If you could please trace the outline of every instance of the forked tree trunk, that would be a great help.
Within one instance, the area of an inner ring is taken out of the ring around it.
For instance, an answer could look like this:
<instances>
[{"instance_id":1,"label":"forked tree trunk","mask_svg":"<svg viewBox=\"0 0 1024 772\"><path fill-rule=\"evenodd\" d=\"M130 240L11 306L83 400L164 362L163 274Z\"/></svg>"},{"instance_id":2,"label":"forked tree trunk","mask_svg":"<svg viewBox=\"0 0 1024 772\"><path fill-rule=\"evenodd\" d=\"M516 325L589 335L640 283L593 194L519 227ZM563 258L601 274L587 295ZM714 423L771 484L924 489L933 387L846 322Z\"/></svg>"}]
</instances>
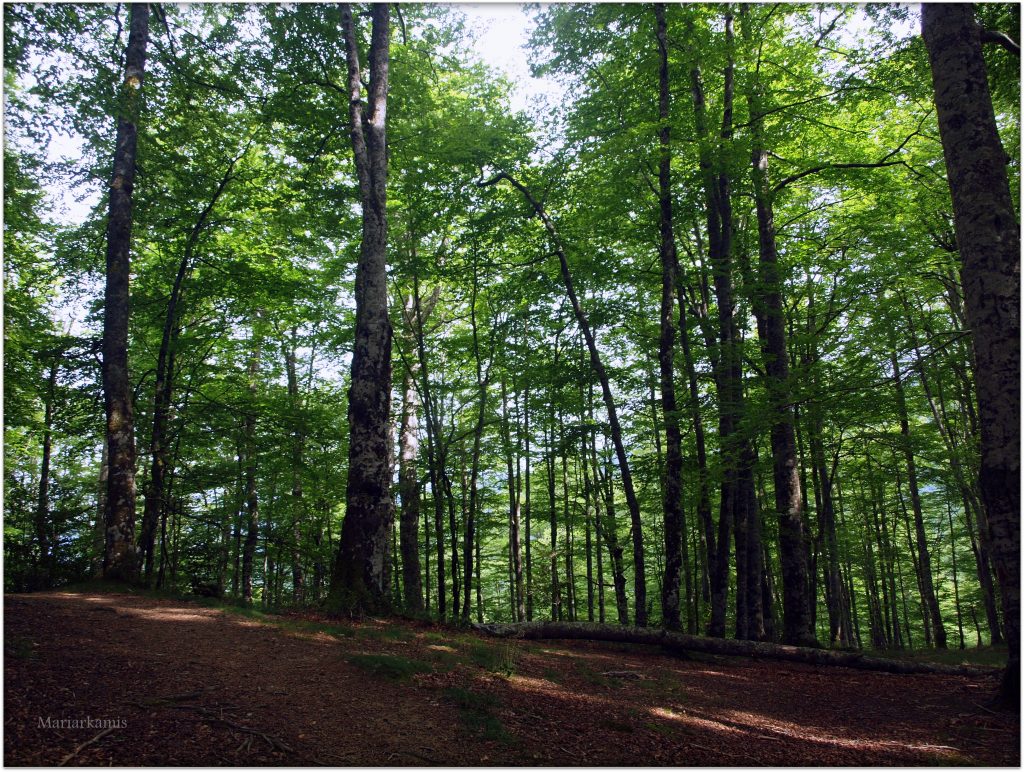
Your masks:
<instances>
[{"instance_id":1,"label":"forked tree trunk","mask_svg":"<svg viewBox=\"0 0 1024 772\"><path fill-rule=\"evenodd\" d=\"M980 31L971 5L923 5L923 35L929 52L939 126L953 202L955 229L962 265L967 313L972 332L978 375L976 382L981 430L981 492L988 518L994 562L1002 593L1006 637L1010 653L1000 695L1004 704L1019 710L1020 692L1020 296L1020 227L1008 184L1006 165L1008 158L999 140L981 47Z\"/></svg>"},{"instance_id":2,"label":"forked tree trunk","mask_svg":"<svg viewBox=\"0 0 1024 772\"><path fill-rule=\"evenodd\" d=\"M350 432L345 519L343 523L328 605L335 613L364 613L385 609L391 604L384 582L388 522L391 515L389 432L392 329L388 314L387 287L387 237L386 187L387 183L386 113L389 61L389 4L376 4L371 7L372 31L369 53L369 81L367 110L364 115L358 39L350 4L341 5L343 35L347 51L350 133L362 204L362 240L355 281L356 323L348 413Z\"/></svg>"},{"instance_id":3,"label":"forked tree trunk","mask_svg":"<svg viewBox=\"0 0 1024 772\"><path fill-rule=\"evenodd\" d=\"M132 3L130 10L130 30L125 59L125 75L120 89L114 162L109 194L104 312L102 373L108 455L108 483L105 519L104 578L120 581L133 581L137 575L137 555L135 541L135 518L136 510L134 417L128 367L129 278L133 214L133 190L136 170L137 120L142 105L142 90L148 34L149 3Z\"/></svg>"}]
</instances>

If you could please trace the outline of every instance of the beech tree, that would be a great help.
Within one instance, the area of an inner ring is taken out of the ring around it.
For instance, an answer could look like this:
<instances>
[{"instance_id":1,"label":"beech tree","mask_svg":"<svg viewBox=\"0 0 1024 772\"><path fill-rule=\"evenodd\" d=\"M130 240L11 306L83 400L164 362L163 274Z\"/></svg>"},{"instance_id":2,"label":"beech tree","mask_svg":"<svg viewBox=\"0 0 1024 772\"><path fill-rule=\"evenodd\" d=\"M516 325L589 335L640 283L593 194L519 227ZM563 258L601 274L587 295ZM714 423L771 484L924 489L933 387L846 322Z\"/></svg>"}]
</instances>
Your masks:
<instances>
[{"instance_id":1,"label":"beech tree","mask_svg":"<svg viewBox=\"0 0 1024 772\"><path fill-rule=\"evenodd\" d=\"M537 73L560 79L567 95L555 110L538 99L521 113L510 106L516 86L475 58L458 8L302 5L151 7L143 109L135 114L139 183L132 188L130 314L120 335L131 374L120 391L146 459L138 468L143 511L135 565L160 589L215 593L255 605L359 614L400 610L442 622L618 622L614 631L577 628L575 634L662 640L706 631L719 651L773 652L780 641L870 650L999 645L1020 635L1012 585L1016 551L1012 477L1014 404L998 373L1014 375L1016 191L1020 84L1012 40L990 27L1007 28L1014 6L948 11L924 42L910 30L916 9L891 7L552 4L536 11L529 57ZM5 582L12 591L69 584L102 566L108 508L136 504L136 493L108 493L125 461L107 441L101 296L110 209L127 189L106 198L116 114L140 102L119 100L124 44L145 8L14 6L4 15L7 68L5 170ZM51 163L45 143L68 126L82 148L76 158ZM85 202L63 221L48 204L58 190ZM820 661L851 661L856 652L818 652Z\"/></svg>"},{"instance_id":2,"label":"beech tree","mask_svg":"<svg viewBox=\"0 0 1024 772\"><path fill-rule=\"evenodd\" d=\"M130 9L129 36L125 56L125 71L120 93L113 177L110 184L107 235L106 286L104 306L103 361L103 388L107 427L108 467L105 524L106 533L103 572L105 578L124 581L134 580L138 570L135 540L135 512L136 508L134 410L128 366L129 289L133 191L136 173L137 125L142 105L142 92L149 27L149 4L133 4Z\"/></svg>"},{"instance_id":3,"label":"beech tree","mask_svg":"<svg viewBox=\"0 0 1024 772\"><path fill-rule=\"evenodd\" d=\"M372 9L372 35L368 58L369 70L368 97L364 114L358 37L350 5L341 6L342 28L347 54L350 133L361 197L363 230L356 279L356 325L348 408L350 431L346 510L330 592L330 603L336 611L373 611L388 605L388 589L383 582L388 521L391 514L389 432L392 329L388 314L387 287L387 142L386 127L390 31L390 5L376 3Z\"/></svg>"},{"instance_id":4,"label":"beech tree","mask_svg":"<svg viewBox=\"0 0 1024 772\"><path fill-rule=\"evenodd\" d=\"M936 106L953 205L956 240L962 263L963 287L978 372L976 380L981 430L981 455L980 484L1000 587L1010 656L1002 684L1001 699L1005 704L1019 706L1020 654L1020 436L1017 430L1020 423L1020 225L1010 192L1006 171L1007 156L1001 144L995 120L981 44L983 31L970 4L938 5L925 3L922 13L923 35L929 51Z\"/></svg>"}]
</instances>

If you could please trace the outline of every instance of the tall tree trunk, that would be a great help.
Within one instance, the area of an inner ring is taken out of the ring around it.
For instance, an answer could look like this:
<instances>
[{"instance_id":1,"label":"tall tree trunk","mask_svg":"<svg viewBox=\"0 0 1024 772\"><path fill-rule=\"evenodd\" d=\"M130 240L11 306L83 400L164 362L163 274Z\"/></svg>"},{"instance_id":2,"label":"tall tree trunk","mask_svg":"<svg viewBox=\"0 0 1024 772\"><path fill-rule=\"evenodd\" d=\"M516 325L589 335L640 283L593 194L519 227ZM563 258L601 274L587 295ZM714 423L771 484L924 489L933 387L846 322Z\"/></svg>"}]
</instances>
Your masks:
<instances>
[{"instance_id":1,"label":"tall tree trunk","mask_svg":"<svg viewBox=\"0 0 1024 772\"><path fill-rule=\"evenodd\" d=\"M654 3L654 10L657 26L657 42L659 53L659 170L660 252L662 275L659 350L660 388L666 439L666 453L663 498L665 553L665 568L662 592L663 623L668 630L680 630L682 626L680 608L680 583L682 567L682 544L685 525L682 504L682 465L681 436L676 401L674 374L675 326L673 316L675 293L677 254L673 225L671 178L671 131L669 123L670 105L667 27L664 3Z\"/></svg>"},{"instance_id":2,"label":"tall tree trunk","mask_svg":"<svg viewBox=\"0 0 1024 772\"><path fill-rule=\"evenodd\" d=\"M531 495L530 408L530 393L529 382L527 382L524 397L524 461L525 465L524 474L524 503L525 537L525 587L526 621L533 621L534 602L532 572Z\"/></svg>"},{"instance_id":3,"label":"tall tree trunk","mask_svg":"<svg viewBox=\"0 0 1024 772\"><path fill-rule=\"evenodd\" d=\"M424 334L424 311L420 298L418 275L413 274L413 295L416 314L415 334L420 375L421 392L427 429L428 468L434 513L434 529L436 553L437 593L438 620L444 622L447 610L444 538L444 498L442 490L442 479L446 462L446 454L441 435L439 418L430 383ZM427 605L429 611L429 575L428 571ZM457 608L453 613L459 613Z\"/></svg>"},{"instance_id":4,"label":"tall tree trunk","mask_svg":"<svg viewBox=\"0 0 1024 772\"><path fill-rule=\"evenodd\" d=\"M595 478L601 487L604 497L606 519L601 528L601 539L606 543L611 563L618 621L622 625L629 625L629 618L628 599L626 593L626 583L623 565L623 550L618 541L614 502L614 492L611 481L611 462L610 457L606 459L604 476L598 474L596 447L592 458L595 469Z\"/></svg>"},{"instance_id":5,"label":"tall tree trunk","mask_svg":"<svg viewBox=\"0 0 1024 772\"><path fill-rule=\"evenodd\" d=\"M949 457L951 470L958 487L964 509L987 617L991 633L991 644L997 644L1002 642L996 605L989 554L987 528L980 529L979 538L975 539L973 523L972 510L978 512L981 523L985 523L984 510L973 487L967 480L961 460L961 452L957 441L949 427L941 376L935 379L936 392L934 395L914 328L909 303L904 295L903 300L908 315L907 319L915 354L917 368L935 423L946 446Z\"/></svg>"},{"instance_id":6,"label":"tall tree trunk","mask_svg":"<svg viewBox=\"0 0 1024 772\"><path fill-rule=\"evenodd\" d=\"M171 409L174 385L176 351L180 328L181 303L186 281L192 270L194 253L200 237L217 202L232 179L239 156L231 161L210 199L201 211L188 234L166 306L155 375L153 421L150 439L151 470L146 492L139 547L144 566L145 583L150 584L153 569L155 536L160 513L165 508L166 480L168 475L166 447L167 443L167 424Z\"/></svg>"},{"instance_id":7,"label":"tall tree trunk","mask_svg":"<svg viewBox=\"0 0 1024 772\"><path fill-rule=\"evenodd\" d=\"M816 645L808 588L808 572L804 545L803 502L800 483L789 372L782 285L778 262L772 194L768 179L768 155L763 135L763 109L757 73L748 86L747 97L751 118L751 172L758 225L760 272L754 304L763 334L761 342L766 375L765 381L772 413L771 442L774 474L775 508L779 523L779 538L783 585L783 643L795 645ZM742 31L745 42L751 44L748 7L743 5L741 12Z\"/></svg>"},{"instance_id":8,"label":"tall tree trunk","mask_svg":"<svg viewBox=\"0 0 1024 772\"><path fill-rule=\"evenodd\" d=\"M554 428L555 424L554 409L554 399L552 398L549 424L547 464L547 481L549 512L550 553L551 601L551 621L559 621L561 617L561 595L558 570L557 520L555 482L555 465Z\"/></svg>"},{"instance_id":9,"label":"tall tree trunk","mask_svg":"<svg viewBox=\"0 0 1024 772\"><path fill-rule=\"evenodd\" d=\"M703 576L708 577L714 572L713 563L715 552L714 526L711 508L707 462L706 443L695 364L690 347L682 285L682 276L677 264L676 270L680 336L688 382L690 415L695 437L698 483L696 513L700 528L700 555L703 568ZM688 630L691 634L697 630ZM705 601L709 598L704 594Z\"/></svg>"},{"instance_id":10,"label":"tall tree trunk","mask_svg":"<svg viewBox=\"0 0 1024 772\"><path fill-rule=\"evenodd\" d=\"M1010 654L999 697L1003 703L1019 710L1020 692L1020 292L1020 226L1009 188L1006 168L1007 156L999 140L981 47L980 30L973 17L972 5L923 5L923 34L930 58L938 120L952 197L956 235L962 263L967 314L971 327L978 375L977 386L981 431L981 492L988 518L994 562L1002 594L1005 630Z\"/></svg>"},{"instance_id":11,"label":"tall tree trunk","mask_svg":"<svg viewBox=\"0 0 1024 772\"><path fill-rule=\"evenodd\" d=\"M710 264L718 310L718 332L719 352L714 370L719 412L719 450L723 466L718 527L714 558L708 560L711 567L711 617L707 633L715 637L724 637L729 580L729 556L738 492L738 472L741 462L741 451L736 434L742 407L742 368L734 309L732 270L732 212L730 198L730 178L727 170L722 167L717 176L700 69L696 61L689 71L699 156L699 165L703 184ZM724 19L727 47L727 61L724 69L722 143L729 144L732 134L731 121L734 83L732 55L733 33L731 12L726 12ZM713 335L708 331L706 341L713 344ZM737 555L738 566L747 558Z\"/></svg>"},{"instance_id":12,"label":"tall tree trunk","mask_svg":"<svg viewBox=\"0 0 1024 772\"><path fill-rule=\"evenodd\" d=\"M130 6L130 29L125 58L125 75L120 89L113 173L109 193L104 311L102 374L108 454L108 480L103 577L118 581L133 581L137 575L137 555L135 541L135 446L132 395L128 363L129 281L137 143L137 121L142 105L142 88L148 39L149 3L137 3Z\"/></svg>"},{"instance_id":13,"label":"tall tree trunk","mask_svg":"<svg viewBox=\"0 0 1024 772\"><path fill-rule=\"evenodd\" d=\"M362 613L385 609L391 604L384 581L388 521L391 513L389 432L392 329L388 314L387 287L387 251L388 228L386 206L387 165L386 116L389 62L390 4L382 3L371 6L372 30L369 57L370 72L367 110L364 114L357 34L353 24L352 9L347 3L341 6L342 26L347 52L350 132L362 204L362 240L355 281L356 323L348 413L350 432L346 508L328 606L335 612Z\"/></svg>"},{"instance_id":14,"label":"tall tree trunk","mask_svg":"<svg viewBox=\"0 0 1024 772\"><path fill-rule=\"evenodd\" d=\"M481 359L478 327L476 317L476 308L478 296L478 279L476 257L474 252L473 263L473 282L470 303L470 312L477 385L477 415L473 435L473 443L469 489L470 500L468 510L465 515L465 526L462 621L469 624L472 598L473 561L475 540L474 534L479 506L478 480L480 468L482 436L485 424L487 394L493 356L485 369ZM504 383L502 383L502 395L504 404Z\"/></svg>"}]
</instances>

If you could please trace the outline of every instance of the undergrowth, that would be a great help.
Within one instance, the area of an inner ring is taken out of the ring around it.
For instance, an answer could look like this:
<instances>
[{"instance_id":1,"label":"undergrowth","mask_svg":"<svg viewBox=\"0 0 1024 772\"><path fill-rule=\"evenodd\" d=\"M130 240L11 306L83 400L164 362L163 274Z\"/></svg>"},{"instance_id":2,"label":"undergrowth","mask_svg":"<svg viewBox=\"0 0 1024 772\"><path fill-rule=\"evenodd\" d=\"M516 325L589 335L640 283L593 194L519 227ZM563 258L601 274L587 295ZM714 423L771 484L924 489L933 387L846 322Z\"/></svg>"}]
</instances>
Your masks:
<instances>
[{"instance_id":1,"label":"undergrowth","mask_svg":"<svg viewBox=\"0 0 1024 772\"><path fill-rule=\"evenodd\" d=\"M348 657L348 661L352 664L375 675L382 676L394 680L407 680L419 673L431 672L432 668L428 663L396 655L384 654L359 654Z\"/></svg>"},{"instance_id":2,"label":"undergrowth","mask_svg":"<svg viewBox=\"0 0 1024 772\"><path fill-rule=\"evenodd\" d=\"M444 690L444 696L458 708L460 719L466 727L478 733L485 739L508 743L514 739L495 714L500 702L497 697L488 693L477 692L459 687L449 687Z\"/></svg>"}]
</instances>

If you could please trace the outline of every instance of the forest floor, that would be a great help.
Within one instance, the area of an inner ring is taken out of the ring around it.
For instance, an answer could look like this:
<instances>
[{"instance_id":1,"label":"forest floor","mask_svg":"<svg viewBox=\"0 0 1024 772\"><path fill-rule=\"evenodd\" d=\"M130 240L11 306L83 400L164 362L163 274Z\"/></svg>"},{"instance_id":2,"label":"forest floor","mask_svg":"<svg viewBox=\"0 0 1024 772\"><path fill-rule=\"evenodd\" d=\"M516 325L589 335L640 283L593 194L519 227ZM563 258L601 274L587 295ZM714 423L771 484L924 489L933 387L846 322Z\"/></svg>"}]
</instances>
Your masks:
<instances>
[{"instance_id":1,"label":"forest floor","mask_svg":"<svg viewBox=\"0 0 1024 772\"><path fill-rule=\"evenodd\" d=\"M682 660L649 647L575 642L497 640L424 623L368 620L344 625L310 614L278 615L144 595L85 591L6 595L4 611L4 764L9 765L322 765L339 766L482 765L871 766L1020 765L1020 718L984 707L996 684L994 676L893 675L840 668L703 656ZM81 722L83 728L55 728L60 720Z\"/></svg>"}]
</instances>

